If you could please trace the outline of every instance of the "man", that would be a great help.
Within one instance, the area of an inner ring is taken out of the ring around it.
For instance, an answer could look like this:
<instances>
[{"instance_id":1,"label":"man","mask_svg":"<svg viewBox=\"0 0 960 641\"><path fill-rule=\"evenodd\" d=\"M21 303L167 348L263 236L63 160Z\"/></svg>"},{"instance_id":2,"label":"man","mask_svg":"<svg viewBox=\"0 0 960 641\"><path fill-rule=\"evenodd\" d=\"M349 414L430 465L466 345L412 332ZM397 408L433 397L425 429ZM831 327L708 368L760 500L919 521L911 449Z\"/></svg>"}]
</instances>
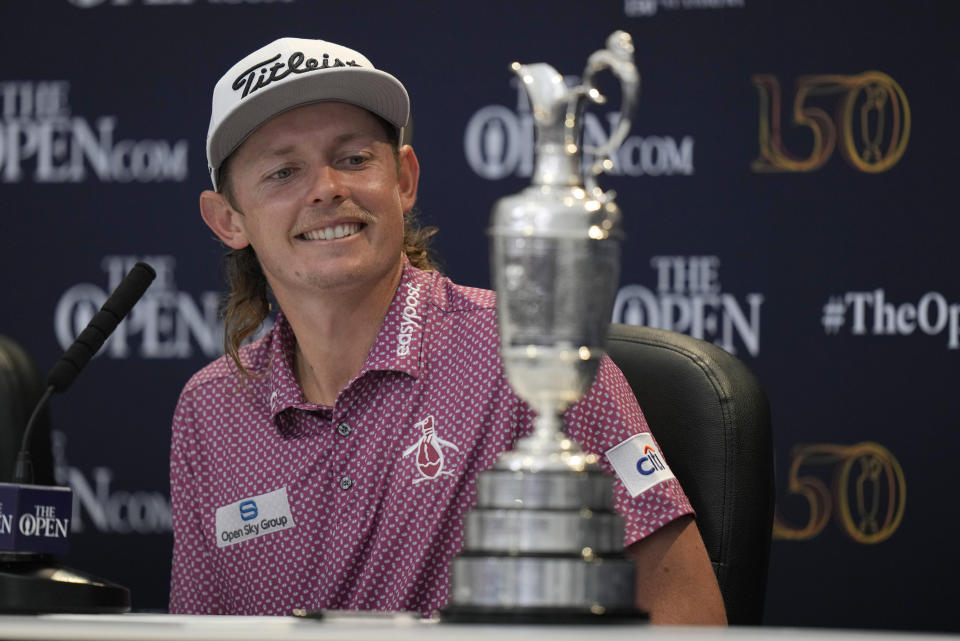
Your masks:
<instances>
[{"instance_id":1,"label":"man","mask_svg":"<svg viewBox=\"0 0 960 641\"><path fill-rule=\"evenodd\" d=\"M432 611L447 603L450 561L462 545L463 516L474 500L476 475L531 430L532 412L509 390L498 356L493 292L460 287L431 270L422 237L409 218L417 193L420 166L411 147L398 145L410 112L404 86L356 52L327 42L286 38L267 45L238 62L216 85L208 142L208 159L215 190L200 195L201 213L206 223L229 248L230 299L226 314L228 354L200 371L186 384L175 414L170 462L175 539L170 610L193 613L288 614L294 607ZM638 566L638 603L656 621L723 623L723 604L687 500L673 476L634 497L616 480L616 506L625 515L627 544ZM629 387L607 358L589 395L567 413L570 434L599 454L648 429ZM239 348L267 316L269 290L281 309L271 332L253 344Z\"/></svg>"}]
</instances>

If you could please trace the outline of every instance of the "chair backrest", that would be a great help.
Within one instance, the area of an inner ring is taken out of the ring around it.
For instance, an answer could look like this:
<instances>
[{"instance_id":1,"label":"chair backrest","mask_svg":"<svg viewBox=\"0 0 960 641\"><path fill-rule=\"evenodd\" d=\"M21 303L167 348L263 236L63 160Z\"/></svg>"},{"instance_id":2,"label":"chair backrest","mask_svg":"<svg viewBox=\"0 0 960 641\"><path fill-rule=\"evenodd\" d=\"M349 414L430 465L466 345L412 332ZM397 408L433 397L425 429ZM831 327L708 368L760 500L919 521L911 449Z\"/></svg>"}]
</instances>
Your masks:
<instances>
[{"instance_id":1,"label":"chair backrest","mask_svg":"<svg viewBox=\"0 0 960 641\"><path fill-rule=\"evenodd\" d=\"M24 430L30 415L44 390L43 382L32 360L23 348L10 339L0 335L0 482L11 481ZM52 485L54 481L49 418L44 410L38 417L31 440L31 453L35 483Z\"/></svg>"},{"instance_id":2,"label":"chair backrest","mask_svg":"<svg viewBox=\"0 0 960 641\"><path fill-rule=\"evenodd\" d=\"M773 455L769 405L756 377L741 361L715 345L679 333L643 327L613 324L608 335L608 353L626 377L669 464L682 485L697 514L697 523L714 568L731 624L760 624L762 619L774 506Z\"/></svg>"}]
</instances>

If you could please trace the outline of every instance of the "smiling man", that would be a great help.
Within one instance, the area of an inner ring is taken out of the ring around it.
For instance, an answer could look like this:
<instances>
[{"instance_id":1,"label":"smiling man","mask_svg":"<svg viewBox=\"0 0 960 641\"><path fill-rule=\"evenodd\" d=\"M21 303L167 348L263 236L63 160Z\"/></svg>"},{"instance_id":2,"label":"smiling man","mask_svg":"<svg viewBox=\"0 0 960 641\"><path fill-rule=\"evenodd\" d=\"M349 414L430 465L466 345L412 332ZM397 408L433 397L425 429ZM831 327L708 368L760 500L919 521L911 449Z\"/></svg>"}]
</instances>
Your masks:
<instances>
[{"instance_id":1,"label":"smiling man","mask_svg":"<svg viewBox=\"0 0 960 641\"><path fill-rule=\"evenodd\" d=\"M448 602L450 561L462 546L464 515L475 499L476 475L532 429L532 411L510 391L498 356L494 293L455 285L432 268L424 232L411 219L421 169L412 147L399 144L409 117L409 98L401 83L355 51L323 41L284 38L255 51L232 67L215 86L207 149L214 190L200 195L202 218L226 246L230 294L226 311L226 355L197 373L185 386L174 416L171 458L171 490L175 536L170 611L182 613L288 614L295 608L406 610L429 613ZM720 595L687 500L668 467L636 495L616 478L615 507L626 517L626 543L638 567L638 603L656 621L719 623L725 621ZM603 455L649 429L622 374L605 358L593 388L566 416L569 432L589 450ZM271 292L280 309L271 332L241 348L267 317Z\"/></svg>"}]
</instances>

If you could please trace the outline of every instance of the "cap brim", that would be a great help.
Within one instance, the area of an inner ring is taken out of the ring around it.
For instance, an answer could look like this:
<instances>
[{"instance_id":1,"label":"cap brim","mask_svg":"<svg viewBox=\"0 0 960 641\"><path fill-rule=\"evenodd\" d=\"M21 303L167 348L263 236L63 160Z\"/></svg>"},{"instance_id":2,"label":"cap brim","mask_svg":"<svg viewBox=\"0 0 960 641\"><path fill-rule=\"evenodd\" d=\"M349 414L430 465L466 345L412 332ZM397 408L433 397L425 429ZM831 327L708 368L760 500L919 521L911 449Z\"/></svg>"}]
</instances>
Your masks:
<instances>
[{"instance_id":1,"label":"cap brim","mask_svg":"<svg viewBox=\"0 0 960 641\"><path fill-rule=\"evenodd\" d=\"M262 89L242 101L222 121L208 141L208 160L214 173L228 156L239 147L241 143L266 121L284 112L306 104L327 101L343 102L361 107L384 118L399 130L405 126L409 118L409 100L406 90L396 78L380 70L360 68L338 69L331 73L309 73Z\"/></svg>"}]
</instances>

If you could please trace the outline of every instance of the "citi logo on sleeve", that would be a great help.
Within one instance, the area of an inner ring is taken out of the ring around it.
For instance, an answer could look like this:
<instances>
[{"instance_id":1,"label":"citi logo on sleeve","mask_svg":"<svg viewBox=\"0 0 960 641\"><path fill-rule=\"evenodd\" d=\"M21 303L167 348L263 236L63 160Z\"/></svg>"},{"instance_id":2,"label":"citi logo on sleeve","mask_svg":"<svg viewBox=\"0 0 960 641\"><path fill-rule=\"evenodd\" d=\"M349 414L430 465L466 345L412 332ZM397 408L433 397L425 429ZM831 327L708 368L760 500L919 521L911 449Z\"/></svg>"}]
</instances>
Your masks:
<instances>
[{"instance_id":1,"label":"citi logo on sleeve","mask_svg":"<svg viewBox=\"0 0 960 641\"><path fill-rule=\"evenodd\" d=\"M648 476L659 471L663 471L667 468L659 456L658 452L652 447L648 445L644 447L643 452L644 456L639 459L636 464L637 470L642 476Z\"/></svg>"},{"instance_id":2,"label":"citi logo on sleeve","mask_svg":"<svg viewBox=\"0 0 960 641\"><path fill-rule=\"evenodd\" d=\"M633 436L608 450L605 455L618 476L632 496L637 496L660 482L675 478L669 467L665 463L662 455L650 433L641 433Z\"/></svg>"},{"instance_id":3,"label":"citi logo on sleeve","mask_svg":"<svg viewBox=\"0 0 960 641\"><path fill-rule=\"evenodd\" d=\"M216 535L218 547L224 547L294 527L295 525L290 508L285 487L267 493L244 499L216 509Z\"/></svg>"}]
</instances>

